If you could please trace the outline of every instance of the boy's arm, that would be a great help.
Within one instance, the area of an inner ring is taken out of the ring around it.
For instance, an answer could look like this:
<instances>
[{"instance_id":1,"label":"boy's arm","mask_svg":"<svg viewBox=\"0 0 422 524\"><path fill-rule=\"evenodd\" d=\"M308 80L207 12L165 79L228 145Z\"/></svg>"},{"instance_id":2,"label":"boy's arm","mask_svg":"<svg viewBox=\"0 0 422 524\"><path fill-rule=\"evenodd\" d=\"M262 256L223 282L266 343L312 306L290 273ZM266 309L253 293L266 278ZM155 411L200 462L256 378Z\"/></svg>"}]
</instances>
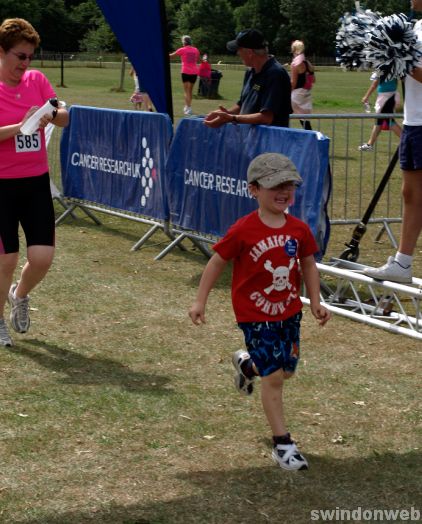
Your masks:
<instances>
[{"instance_id":1,"label":"boy's arm","mask_svg":"<svg viewBox=\"0 0 422 524\"><path fill-rule=\"evenodd\" d=\"M330 311L320 304L320 281L319 274L314 257L315 256L311 255L300 259L301 267L304 281L310 301L311 312L318 321L320 325L324 325L331 317Z\"/></svg>"},{"instance_id":2,"label":"boy's arm","mask_svg":"<svg viewBox=\"0 0 422 524\"><path fill-rule=\"evenodd\" d=\"M221 257L218 253L215 253L206 265L200 281L196 298L189 311L189 315L193 323L197 325L201 323L205 323L205 308L209 293L224 269L228 262Z\"/></svg>"}]
</instances>

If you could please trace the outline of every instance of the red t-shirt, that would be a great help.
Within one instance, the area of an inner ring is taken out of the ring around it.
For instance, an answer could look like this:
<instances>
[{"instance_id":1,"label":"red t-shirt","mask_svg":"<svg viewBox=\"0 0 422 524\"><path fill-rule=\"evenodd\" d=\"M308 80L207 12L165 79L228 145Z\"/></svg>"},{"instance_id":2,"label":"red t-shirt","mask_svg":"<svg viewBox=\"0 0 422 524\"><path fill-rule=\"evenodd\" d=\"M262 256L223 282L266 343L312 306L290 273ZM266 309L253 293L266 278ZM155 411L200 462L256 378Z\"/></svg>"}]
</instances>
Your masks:
<instances>
[{"instance_id":1,"label":"red t-shirt","mask_svg":"<svg viewBox=\"0 0 422 524\"><path fill-rule=\"evenodd\" d=\"M198 69L198 73L200 77L208 79L211 79L211 75L212 71L211 65L206 61L202 61Z\"/></svg>"},{"instance_id":2,"label":"red t-shirt","mask_svg":"<svg viewBox=\"0 0 422 524\"><path fill-rule=\"evenodd\" d=\"M280 228L272 228L265 225L258 216L258 212L254 211L237 221L213 248L224 260L233 260L232 291L232 302L237 322L279 321L290 317L301 310L300 289L301 276L298 261L303 258L314 254L319 250L309 227L305 223L286 213L286 224Z\"/></svg>"}]
</instances>

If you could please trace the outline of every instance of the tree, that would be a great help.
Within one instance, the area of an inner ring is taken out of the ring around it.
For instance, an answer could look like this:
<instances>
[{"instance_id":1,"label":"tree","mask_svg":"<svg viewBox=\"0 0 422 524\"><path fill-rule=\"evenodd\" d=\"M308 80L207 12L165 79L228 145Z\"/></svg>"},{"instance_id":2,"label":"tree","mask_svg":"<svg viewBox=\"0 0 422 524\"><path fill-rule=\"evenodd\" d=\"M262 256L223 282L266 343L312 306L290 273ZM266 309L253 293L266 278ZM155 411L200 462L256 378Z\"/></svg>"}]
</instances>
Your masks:
<instances>
[{"instance_id":1,"label":"tree","mask_svg":"<svg viewBox=\"0 0 422 524\"><path fill-rule=\"evenodd\" d=\"M57 51L76 51L79 47L78 40L74 37L77 27L65 5L63 0L39 0L42 16L37 28L41 38L41 46L44 50ZM60 23L60 31L58 31L57 23Z\"/></svg>"},{"instance_id":2,"label":"tree","mask_svg":"<svg viewBox=\"0 0 422 524\"><path fill-rule=\"evenodd\" d=\"M72 18L77 23L81 30L79 38L79 44L80 50L84 50L92 52L97 52L112 51L117 52L121 50L120 46L114 34L105 19L95 0L86 0L72 9Z\"/></svg>"},{"instance_id":3,"label":"tree","mask_svg":"<svg viewBox=\"0 0 422 524\"><path fill-rule=\"evenodd\" d=\"M177 16L177 25L179 33L178 37L173 43L175 47L180 47L180 36L183 34L188 34L192 37L194 45L202 51L206 51L210 53L226 53L226 42L232 38L234 34L234 25L233 12L230 5L227 0L214 0L214 3L207 0L190 0L183 4Z\"/></svg>"},{"instance_id":4,"label":"tree","mask_svg":"<svg viewBox=\"0 0 422 524\"><path fill-rule=\"evenodd\" d=\"M236 32L248 28L253 28L261 30L265 37L269 42L271 47L273 47L273 43L276 39L280 26L286 23L286 19L280 11L279 3L272 0L248 0L242 5L234 10L234 17L236 25Z\"/></svg>"},{"instance_id":5,"label":"tree","mask_svg":"<svg viewBox=\"0 0 422 524\"><path fill-rule=\"evenodd\" d=\"M37 0L23 0L20 2L12 2L9 0L0 0L0 23L7 18L23 18L29 21L36 29L42 17L41 8Z\"/></svg>"}]
</instances>

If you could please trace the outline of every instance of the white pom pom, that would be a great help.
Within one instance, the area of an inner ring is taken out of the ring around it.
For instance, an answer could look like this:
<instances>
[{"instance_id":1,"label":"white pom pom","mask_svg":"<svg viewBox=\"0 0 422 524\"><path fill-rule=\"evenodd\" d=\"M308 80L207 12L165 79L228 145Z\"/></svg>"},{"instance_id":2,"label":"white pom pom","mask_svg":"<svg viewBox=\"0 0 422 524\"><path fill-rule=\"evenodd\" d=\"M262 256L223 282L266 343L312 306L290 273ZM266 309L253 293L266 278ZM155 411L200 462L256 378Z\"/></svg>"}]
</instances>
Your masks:
<instances>
[{"instance_id":1,"label":"white pom pom","mask_svg":"<svg viewBox=\"0 0 422 524\"><path fill-rule=\"evenodd\" d=\"M350 70L357 69L368 69L370 64L365 53L366 45L369 36L374 29L380 17L378 13L375 13L370 10L357 9L355 14L346 13L340 20L340 27L336 35L336 59L344 69Z\"/></svg>"},{"instance_id":2,"label":"white pom pom","mask_svg":"<svg viewBox=\"0 0 422 524\"><path fill-rule=\"evenodd\" d=\"M378 21L368 39L366 47L364 52L365 56L364 60L372 64L380 78L381 82L404 77L416 67L422 56L422 44L413 30L412 24L404 14L394 14L382 18Z\"/></svg>"}]
</instances>

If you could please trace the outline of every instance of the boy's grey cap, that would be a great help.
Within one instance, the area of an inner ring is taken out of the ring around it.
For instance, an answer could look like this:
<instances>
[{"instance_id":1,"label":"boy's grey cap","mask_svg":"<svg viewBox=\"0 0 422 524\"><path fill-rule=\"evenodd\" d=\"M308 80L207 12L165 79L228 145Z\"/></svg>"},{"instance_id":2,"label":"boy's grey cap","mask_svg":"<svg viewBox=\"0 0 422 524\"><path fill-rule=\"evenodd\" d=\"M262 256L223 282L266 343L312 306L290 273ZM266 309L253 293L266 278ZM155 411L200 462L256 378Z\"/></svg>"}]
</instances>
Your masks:
<instances>
[{"instance_id":1,"label":"boy's grey cap","mask_svg":"<svg viewBox=\"0 0 422 524\"><path fill-rule=\"evenodd\" d=\"M248 183L256 181L264 188L269 189L286 182L293 182L297 185L300 185L303 181L298 173L295 165L287 156L277 153L264 153L254 158L248 167L247 176Z\"/></svg>"}]
</instances>

